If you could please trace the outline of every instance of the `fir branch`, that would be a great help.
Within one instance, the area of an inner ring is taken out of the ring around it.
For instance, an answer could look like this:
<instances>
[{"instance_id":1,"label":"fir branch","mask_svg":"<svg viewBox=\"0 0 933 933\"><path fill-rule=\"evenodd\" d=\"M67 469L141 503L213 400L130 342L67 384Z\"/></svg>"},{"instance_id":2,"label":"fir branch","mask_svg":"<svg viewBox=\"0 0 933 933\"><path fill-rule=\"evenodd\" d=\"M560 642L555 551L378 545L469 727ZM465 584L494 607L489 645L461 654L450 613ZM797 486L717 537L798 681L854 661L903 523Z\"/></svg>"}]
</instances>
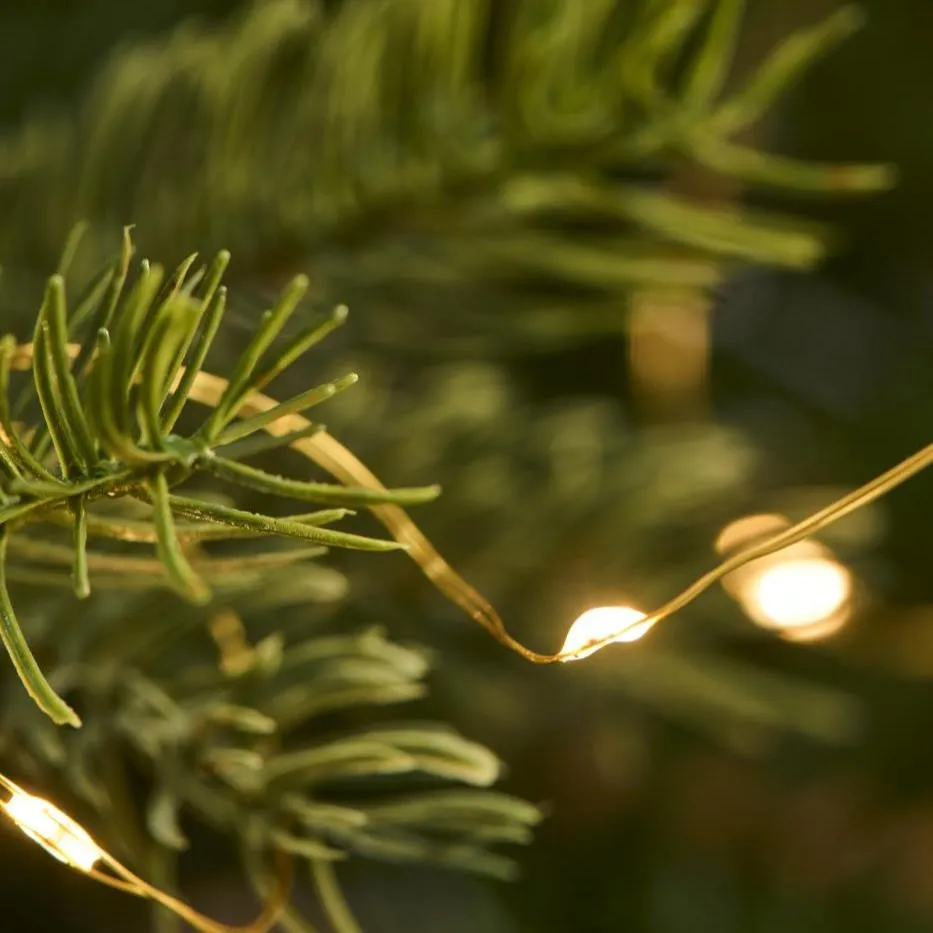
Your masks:
<instances>
[{"instance_id":1,"label":"fir branch","mask_svg":"<svg viewBox=\"0 0 933 933\"><path fill-rule=\"evenodd\" d=\"M10 336L0 341L0 430L4 436L0 464L0 526L16 552L49 567L10 566L10 578L60 585L62 563L72 566L72 586L80 599L89 596L92 584L120 585L119 572L133 566L138 586L155 575L188 600L201 604L211 598L208 580L223 583L238 569L250 577L310 554L309 548L289 553L262 553L205 563L203 580L187 550L193 542L241 537L290 537L310 544L368 550L397 550L405 545L327 528L351 512L342 506L425 502L437 497L437 488L387 491L300 481L273 475L216 453L216 448L243 441L354 383L355 376L323 385L232 425L244 403L344 320L345 309L276 350L272 347L308 286L300 275L284 293L234 367L234 373L199 424L184 438L172 430L202 373L202 365L222 319L225 295L221 280L230 256L223 252L207 267L192 271L197 257L189 255L167 278L161 266L142 261L134 278L127 273L133 246L127 231L118 265L96 280L79 307L85 331L69 320L64 281L58 273L49 280L30 347L18 347ZM239 486L303 501L321 502L334 508L282 518L260 514L171 491L203 469ZM43 419L29 430L35 446L29 448L13 421L9 399L11 369L30 367ZM9 607L6 644L32 691L61 720L62 708L53 703L24 651ZM88 535L155 545L155 561L88 551ZM60 547L20 537L22 527L39 521L72 528L72 548L67 560ZM95 499L139 499L152 506L145 518L114 518L94 511ZM71 240L65 254L72 257L76 244ZM302 427L296 434L303 441L310 433ZM83 397L78 381L86 375Z\"/></svg>"}]
</instances>

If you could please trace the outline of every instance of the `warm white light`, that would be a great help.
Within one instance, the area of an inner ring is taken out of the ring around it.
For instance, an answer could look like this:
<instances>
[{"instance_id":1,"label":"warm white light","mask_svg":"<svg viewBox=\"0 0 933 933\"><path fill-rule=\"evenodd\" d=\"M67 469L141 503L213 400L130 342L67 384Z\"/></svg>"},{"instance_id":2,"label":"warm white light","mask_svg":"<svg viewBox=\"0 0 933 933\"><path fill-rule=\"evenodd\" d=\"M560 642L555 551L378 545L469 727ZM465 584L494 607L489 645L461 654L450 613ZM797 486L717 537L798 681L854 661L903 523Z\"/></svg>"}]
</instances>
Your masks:
<instances>
[{"instance_id":1,"label":"warm white light","mask_svg":"<svg viewBox=\"0 0 933 933\"><path fill-rule=\"evenodd\" d=\"M594 643L610 637L613 642L625 643L638 640L653 626L653 622L642 622L647 617L644 613L630 607L598 607L585 612L572 624L560 653L562 661L579 660L599 650Z\"/></svg>"},{"instance_id":2,"label":"warm white light","mask_svg":"<svg viewBox=\"0 0 933 933\"><path fill-rule=\"evenodd\" d=\"M842 610L851 595L852 583L850 575L846 568L834 561L822 557L777 562L765 568L750 581L742 600L750 614L761 624L780 629L795 629L809 627L830 620Z\"/></svg>"},{"instance_id":3,"label":"warm white light","mask_svg":"<svg viewBox=\"0 0 933 933\"><path fill-rule=\"evenodd\" d=\"M0 806L20 829L59 861L85 872L89 872L102 856L102 852L84 829L50 802L17 790L6 802L0 802Z\"/></svg>"},{"instance_id":4,"label":"warm white light","mask_svg":"<svg viewBox=\"0 0 933 933\"><path fill-rule=\"evenodd\" d=\"M827 547L812 539L804 539L749 563L728 574L722 581L723 587L740 603L747 614L760 625L778 631L786 640L802 642L820 640L836 634L851 618L854 582L850 571L836 560ZM716 549L723 556L759 542L790 527L790 520L778 514L757 514L738 519L725 528L717 540Z\"/></svg>"}]
</instances>

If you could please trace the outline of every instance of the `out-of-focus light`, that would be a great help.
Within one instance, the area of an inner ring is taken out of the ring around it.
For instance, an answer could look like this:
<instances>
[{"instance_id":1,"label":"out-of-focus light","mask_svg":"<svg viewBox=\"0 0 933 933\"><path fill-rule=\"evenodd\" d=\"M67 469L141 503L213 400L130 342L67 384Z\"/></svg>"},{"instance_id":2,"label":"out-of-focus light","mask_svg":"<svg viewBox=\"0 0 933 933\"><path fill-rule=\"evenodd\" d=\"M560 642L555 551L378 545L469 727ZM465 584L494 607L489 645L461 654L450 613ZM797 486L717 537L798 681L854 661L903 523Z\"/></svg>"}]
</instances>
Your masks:
<instances>
[{"instance_id":1,"label":"out-of-focus light","mask_svg":"<svg viewBox=\"0 0 933 933\"><path fill-rule=\"evenodd\" d=\"M21 791L16 791L0 805L9 817L24 833L58 860L83 872L89 872L102 856L101 850L84 829L50 802Z\"/></svg>"},{"instance_id":2,"label":"out-of-focus light","mask_svg":"<svg viewBox=\"0 0 933 933\"><path fill-rule=\"evenodd\" d=\"M820 557L783 561L770 565L750 580L742 601L750 615L762 625L788 631L802 629L832 620L848 602L852 589L851 575L845 567L835 561Z\"/></svg>"},{"instance_id":3,"label":"out-of-focus light","mask_svg":"<svg viewBox=\"0 0 933 933\"><path fill-rule=\"evenodd\" d=\"M650 630L654 623L650 622L645 623L646 614L630 607L620 606L609 606L590 609L579 616L570 628L560 653L562 661L579 660L592 654L599 649L594 643L610 637L613 642L624 643L638 640Z\"/></svg>"},{"instance_id":4,"label":"out-of-focus light","mask_svg":"<svg viewBox=\"0 0 933 933\"><path fill-rule=\"evenodd\" d=\"M722 585L740 604L748 616L762 627L774 630L787 640L802 642L820 640L836 634L850 618L854 583L852 575L825 546L811 539L806 539L743 566L723 579ZM775 514L759 514L744 517L733 522L721 532L716 542L716 550L723 556L782 531L792 524L786 517Z\"/></svg>"}]
</instances>

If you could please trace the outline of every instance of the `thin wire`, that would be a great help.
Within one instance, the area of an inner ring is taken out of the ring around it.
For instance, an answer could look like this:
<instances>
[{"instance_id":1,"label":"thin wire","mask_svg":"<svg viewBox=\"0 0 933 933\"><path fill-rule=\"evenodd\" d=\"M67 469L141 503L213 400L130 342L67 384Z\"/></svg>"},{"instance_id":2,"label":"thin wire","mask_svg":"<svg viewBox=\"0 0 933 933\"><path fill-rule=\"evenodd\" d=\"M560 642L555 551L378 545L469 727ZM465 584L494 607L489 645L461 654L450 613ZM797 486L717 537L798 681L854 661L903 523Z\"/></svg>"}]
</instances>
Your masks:
<instances>
[{"instance_id":1,"label":"thin wire","mask_svg":"<svg viewBox=\"0 0 933 933\"><path fill-rule=\"evenodd\" d=\"M779 551L828 527L853 511L874 501L933 464L933 444L929 444L874 479L792 526L737 552L706 573L641 621L640 625L651 626L685 607L726 576L752 561ZM426 577L449 599L461 608L499 642L532 663L545 664L574 659L583 648L593 652L613 642L618 632L593 641L570 652L542 653L527 647L512 636L492 604L452 568L401 507L390 504L370 505L370 510L397 541L405 546ZM331 435L320 433L295 439L289 446L345 484L361 486L384 492L386 488L372 471ZM193 401L215 407L228 383L221 377L203 371L198 373L190 397ZM289 414L262 428L271 436L280 436L310 428L311 422L300 414ZM247 417L266 412L279 403L260 391L249 395L239 411L239 417ZM19 370L29 369L32 357L32 344L19 345L11 366ZM79 344L69 344L68 349L72 358L78 354Z\"/></svg>"},{"instance_id":2,"label":"thin wire","mask_svg":"<svg viewBox=\"0 0 933 933\"><path fill-rule=\"evenodd\" d=\"M257 863L256 854L244 846L242 850L242 859L252 887L257 896L264 898L267 892L268 884L265 873ZM286 905L279 920L279 924L290 933L319 933L317 928L291 905Z\"/></svg>"},{"instance_id":3,"label":"thin wire","mask_svg":"<svg viewBox=\"0 0 933 933\"><path fill-rule=\"evenodd\" d=\"M168 909L203 933L268 933L275 925L288 901L291 888L293 865L292 857L279 849L276 853L277 865L276 876L277 886L268 899L261 914L251 923L240 926L229 925L211 919L195 910L183 901L148 883L106 852L103 853L103 861L116 872L138 888L142 895Z\"/></svg>"}]
</instances>

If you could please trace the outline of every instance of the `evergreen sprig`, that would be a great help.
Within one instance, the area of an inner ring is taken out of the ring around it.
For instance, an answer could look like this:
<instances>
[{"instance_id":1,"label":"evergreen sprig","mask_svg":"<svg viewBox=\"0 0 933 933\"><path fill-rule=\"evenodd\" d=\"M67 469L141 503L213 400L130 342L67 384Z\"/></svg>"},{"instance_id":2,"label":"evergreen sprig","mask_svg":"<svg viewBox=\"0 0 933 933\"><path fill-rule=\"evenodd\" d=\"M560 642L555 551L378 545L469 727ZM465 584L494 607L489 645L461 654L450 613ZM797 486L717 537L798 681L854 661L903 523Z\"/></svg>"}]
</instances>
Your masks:
<instances>
[{"instance_id":1,"label":"evergreen sprig","mask_svg":"<svg viewBox=\"0 0 933 933\"><path fill-rule=\"evenodd\" d=\"M262 415L236 420L248 398L289 367L345 317L344 309L278 348L276 339L308 289L306 277L298 276L267 313L234 367L217 404L184 434L175 430L222 319L226 295L221 281L229 256L223 252L210 264L194 271L195 256L188 257L166 281L163 268L143 260L131 276L132 243L127 231L121 254L70 313L62 274L50 277L29 348L19 346L10 334L0 342L0 634L20 676L39 706L57 723L80 724L76 715L49 685L28 648L13 609L6 582L19 576L35 579L37 563L46 578L61 579L68 561L75 596L86 599L97 574L130 573L138 584L160 578L172 589L195 604L210 600L210 579L303 559L324 546L379 551L398 549L399 544L330 528L353 507L387 503L410 505L434 499L437 487L383 491L284 478L223 454L289 414L302 412L343 390L357 380L354 374L324 384L285 401ZM177 488L202 471L224 482L328 508L284 517L245 511L207 497L178 493ZM192 551L200 542L244 536L283 537L302 543L303 549L230 558L193 558ZM92 538L155 543L155 559L108 552L89 546ZM38 522L71 529L70 549L27 535L26 529ZM96 504L127 496L148 506L133 520L102 512ZM31 379L14 406L10 396L13 364L29 366ZM33 396L38 403L40 419L25 426L13 412L26 411Z\"/></svg>"}]
</instances>

